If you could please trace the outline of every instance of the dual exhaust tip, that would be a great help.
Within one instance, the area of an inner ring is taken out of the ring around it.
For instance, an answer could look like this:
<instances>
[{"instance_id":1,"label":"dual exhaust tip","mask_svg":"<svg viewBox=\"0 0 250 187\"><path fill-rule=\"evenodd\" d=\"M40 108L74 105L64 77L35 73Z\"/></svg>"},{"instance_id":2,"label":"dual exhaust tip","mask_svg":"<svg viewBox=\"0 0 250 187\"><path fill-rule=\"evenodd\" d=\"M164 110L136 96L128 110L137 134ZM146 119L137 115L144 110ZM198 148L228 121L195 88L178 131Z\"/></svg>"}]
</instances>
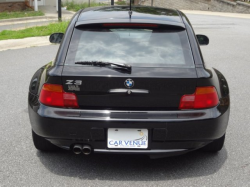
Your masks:
<instances>
[{"instance_id":1,"label":"dual exhaust tip","mask_svg":"<svg viewBox=\"0 0 250 187\"><path fill-rule=\"evenodd\" d=\"M74 154L78 154L76 155L83 153L84 155L88 155L92 153L90 152L92 151L90 146L89 145L85 145L77 144L73 146L73 150Z\"/></svg>"}]
</instances>

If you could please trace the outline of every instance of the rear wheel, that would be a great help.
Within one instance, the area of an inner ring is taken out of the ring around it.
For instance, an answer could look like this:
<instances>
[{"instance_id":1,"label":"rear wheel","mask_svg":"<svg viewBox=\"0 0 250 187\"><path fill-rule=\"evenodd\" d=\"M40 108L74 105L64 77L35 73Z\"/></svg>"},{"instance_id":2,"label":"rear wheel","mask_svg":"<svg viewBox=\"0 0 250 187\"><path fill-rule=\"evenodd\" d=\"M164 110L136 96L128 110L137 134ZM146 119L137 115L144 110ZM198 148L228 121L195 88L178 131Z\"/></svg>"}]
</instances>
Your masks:
<instances>
[{"instance_id":1,"label":"rear wheel","mask_svg":"<svg viewBox=\"0 0 250 187\"><path fill-rule=\"evenodd\" d=\"M221 150L224 144L225 138L225 133L222 137L216 140L215 140L209 144L202 148L200 149L203 151L213 152L217 152Z\"/></svg>"},{"instance_id":2,"label":"rear wheel","mask_svg":"<svg viewBox=\"0 0 250 187\"><path fill-rule=\"evenodd\" d=\"M34 145L36 148L37 149L41 151L53 151L57 149L57 147L49 142L49 141L42 137L38 135L32 130L32 136Z\"/></svg>"}]
</instances>

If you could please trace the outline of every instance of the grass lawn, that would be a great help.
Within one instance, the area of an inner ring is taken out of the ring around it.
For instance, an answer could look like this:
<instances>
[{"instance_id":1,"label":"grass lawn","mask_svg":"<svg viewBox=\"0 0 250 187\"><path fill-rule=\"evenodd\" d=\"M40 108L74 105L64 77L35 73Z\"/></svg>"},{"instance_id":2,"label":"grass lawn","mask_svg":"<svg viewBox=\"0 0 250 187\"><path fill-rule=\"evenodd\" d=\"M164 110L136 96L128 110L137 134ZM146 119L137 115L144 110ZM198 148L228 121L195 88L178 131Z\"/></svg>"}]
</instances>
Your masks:
<instances>
[{"instance_id":1,"label":"grass lawn","mask_svg":"<svg viewBox=\"0 0 250 187\"><path fill-rule=\"evenodd\" d=\"M77 3L73 1L69 2L67 0L64 4L63 2L63 6L67 6L67 10L75 11L75 12L82 9L87 8L89 7L89 4L87 3ZM92 2L90 3L90 7L102 6L108 5L107 4Z\"/></svg>"},{"instance_id":2,"label":"grass lawn","mask_svg":"<svg viewBox=\"0 0 250 187\"><path fill-rule=\"evenodd\" d=\"M39 11L35 12L37 11L33 11L27 10L28 11L14 12L0 12L0 20L3 19L17 18L28 17L39 16L43 16L44 14L43 12Z\"/></svg>"},{"instance_id":3,"label":"grass lawn","mask_svg":"<svg viewBox=\"0 0 250 187\"><path fill-rule=\"evenodd\" d=\"M64 22L52 23L46 26L39 26L28 28L21 30L5 30L0 32L0 40L13 39L20 39L28 37L42 36L46 36L51 35L51 34L56 32L60 32L64 33L69 23L68 21L62 21Z\"/></svg>"}]
</instances>

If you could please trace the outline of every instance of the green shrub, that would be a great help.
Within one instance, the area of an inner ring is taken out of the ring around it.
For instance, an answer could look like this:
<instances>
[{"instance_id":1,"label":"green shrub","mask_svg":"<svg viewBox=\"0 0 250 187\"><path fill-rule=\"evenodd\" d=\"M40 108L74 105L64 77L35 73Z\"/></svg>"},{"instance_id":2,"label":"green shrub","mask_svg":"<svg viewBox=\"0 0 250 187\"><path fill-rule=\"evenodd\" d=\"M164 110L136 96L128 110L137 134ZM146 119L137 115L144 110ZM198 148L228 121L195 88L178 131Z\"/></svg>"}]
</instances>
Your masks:
<instances>
[{"instance_id":1,"label":"green shrub","mask_svg":"<svg viewBox=\"0 0 250 187\"><path fill-rule=\"evenodd\" d=\"M127 5L127 2L125 1L119 1L115 3L118 5Z\"/></svg>"},{"instance_id":2,"label":"green shrub","mask_svg":"<svg viewBox=\"0 0 250 187\"><path fill-rule=\"evenodd\" d=\"M76 11L86 8L88 8L89 7L89 3L77 3L74 1L65 1L67 2L63 3L64 4L62 5L67 7L67 10ZM90 7L102 6L106 5L107 4L99 3L94 2L96 1L91 1L90 3Z\"/></svg>"}]
</instances>

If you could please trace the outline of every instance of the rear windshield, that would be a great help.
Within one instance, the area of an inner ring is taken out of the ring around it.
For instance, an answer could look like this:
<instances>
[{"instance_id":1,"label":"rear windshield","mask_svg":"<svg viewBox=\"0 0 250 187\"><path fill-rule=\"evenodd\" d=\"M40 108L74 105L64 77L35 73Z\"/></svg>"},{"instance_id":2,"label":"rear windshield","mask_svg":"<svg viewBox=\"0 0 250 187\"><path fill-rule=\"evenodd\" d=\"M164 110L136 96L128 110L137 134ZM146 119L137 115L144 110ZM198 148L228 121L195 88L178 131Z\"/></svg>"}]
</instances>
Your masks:
<instances>
[{"instance_id":1,"label":"rear windshield","mask_svg":"<svg viewBox=\"0 0 250 187\"><path fill-rule=\"evenodd\" d=\"M145 67L194 67L194 63L188 39L187 34L185 30L167 30L127 28L114 29L75 29L68 51L65 65L75 65L75 62L84 61L99 61L115 63L125 63L132 66Z\"/></svg>"}]
</instances>

